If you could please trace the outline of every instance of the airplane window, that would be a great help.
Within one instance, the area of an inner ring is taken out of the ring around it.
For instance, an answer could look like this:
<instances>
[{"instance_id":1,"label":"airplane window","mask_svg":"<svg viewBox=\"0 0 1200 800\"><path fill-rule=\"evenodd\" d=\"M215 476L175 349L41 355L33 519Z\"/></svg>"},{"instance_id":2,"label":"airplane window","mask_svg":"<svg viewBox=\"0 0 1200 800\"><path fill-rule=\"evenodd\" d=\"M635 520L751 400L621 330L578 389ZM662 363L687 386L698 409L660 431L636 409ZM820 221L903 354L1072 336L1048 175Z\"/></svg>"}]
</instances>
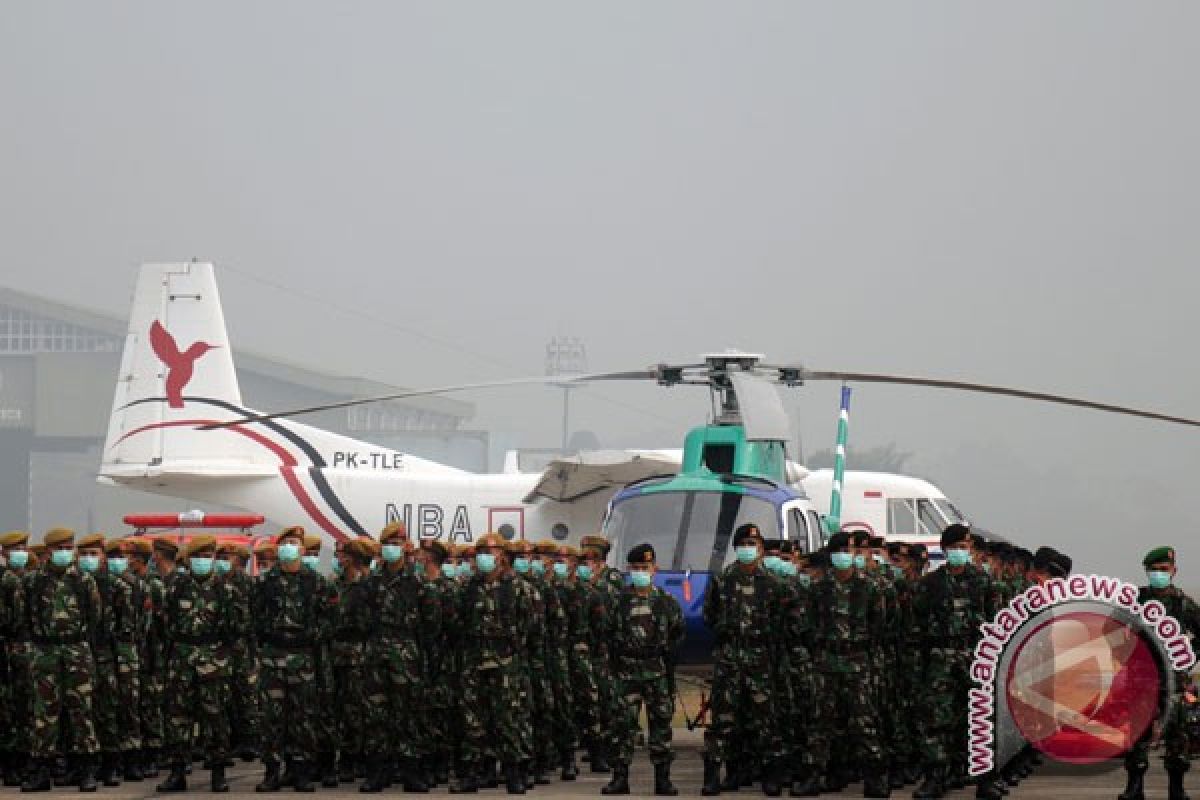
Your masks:
<instances>
[{"instance_id":1,"label":"airplane window","mask_svg":"<svg viewBox=\"0 0 1200 800\"><path fill-rule=\"evenodd\" d=\"M551 530L551 534L554 539L560 541L567 539L569 532L569 527L562 523L556 523Z\"/></svg>"},{"instance_id":2,"label":"airplane window","mask_svg":"<svg viewBox=\"0 0 1200 800\"><path fill-rule=\"evenodd\" d=\"M919 499L917 503L921 526L924 534L931 537L940 538L942 531L948 526L934 507L931 501L927 499Z\"/></svg>"},{"instance_id":3,"label":"airplane window","mask_svg":"<svg viewBox=\"0 0 1200 800\"><path fill-rule=\"evenodd\" d=\"M888 500L888 514L889 518L888 535L895 536L911 536L916 534L916 523L911 499L899 498L894 498Z\"/></svg>"},{"instance_id":4,"label":"airplane window","mask_svg":"<svg viewBox=\"0 0 1200 800\"><path fill-rule=\"evenodd\" d=\"M826 529L822 519L813 511L808 511L808 518L813 534L810 545L818 548L824 545L827 538Z\"/></svg>"},{"instance_id":5,"label":"airplane window","mask_svg":"<svg viewBox=\"0 0 1200 800\"><path fill-rule=\"evenodd\" d=\"M805 515L803 511L799 509L794 509L790 512L788 538L803 552L808 552L809 535Z\"/></svg>"},{"instance_id":6,"label":"airplane window","mask_svg":"<svg viewBox=\"0 0 1200 800\"><path fill-rule=\"evenodd\" d=\"M511 524L505 523L499 527L497 532L507 540L512 540L515 535L515 529Z\"/></svg>"},{"instance_id":7,"label":"airplane window","mask_svg":"<svg viewBox=\"0 0 1200 800\"><path fill-rule=\"evenodd\" d=\"M961 513L948 499L942 498L936 498L931 501L949 523L966 523L966 519Z\"/></svg>"}]
</instances>

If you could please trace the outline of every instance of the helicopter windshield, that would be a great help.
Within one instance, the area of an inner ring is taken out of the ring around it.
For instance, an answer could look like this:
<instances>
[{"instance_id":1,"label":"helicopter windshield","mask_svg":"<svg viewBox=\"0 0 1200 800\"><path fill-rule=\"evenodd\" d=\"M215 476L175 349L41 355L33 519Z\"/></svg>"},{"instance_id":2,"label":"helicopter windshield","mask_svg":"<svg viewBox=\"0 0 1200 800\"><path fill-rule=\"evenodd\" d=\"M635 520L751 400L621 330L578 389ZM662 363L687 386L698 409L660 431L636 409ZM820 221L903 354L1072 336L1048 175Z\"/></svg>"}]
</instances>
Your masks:
<instances>
[{"instance_id":1,"label":"helicopter windshield","mask_svg":"<svg viewBox=\"0 0 1200 800\"><path fill-rule=\"evenodd\" d=\"M728 561L733 530L743 524L752 523L758 526L764 538L779 538L779 511L773 503L754 496L733 492L701 491L680 491L639 494L614 505L606 527L608 536L622 551L641 543L650 543L657 551L660 568L718 571Z\"/></svg>"}]
</instances>

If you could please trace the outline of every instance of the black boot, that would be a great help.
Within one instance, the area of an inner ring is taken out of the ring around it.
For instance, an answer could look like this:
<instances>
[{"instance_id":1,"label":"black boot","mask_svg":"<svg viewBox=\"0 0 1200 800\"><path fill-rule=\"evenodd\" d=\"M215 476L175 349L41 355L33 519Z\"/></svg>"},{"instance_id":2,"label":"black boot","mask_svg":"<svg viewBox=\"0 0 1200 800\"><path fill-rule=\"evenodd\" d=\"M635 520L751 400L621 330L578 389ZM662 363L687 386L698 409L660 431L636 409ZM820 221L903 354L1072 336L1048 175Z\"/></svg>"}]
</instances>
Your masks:
<instances>
[{"instance_id":1,"label":"black boot","mask_svg":"<svg viewBox=\"0 0 1200 800\"><path fill-rule=\"evenodd\" d=\"M139 782L143 780L143 774L141 768L139 751L128 751L122 755L123 769L123 777L126 782Z\"/></svg>"},{"instance_id":2,"label":"black boot","mask_svg":"<svg viewBox=\"0 0 1200 800\"><path fill-rule=\"evenodd\" d=\"M965 770L961 764L954 764L945 771L944 783L946 790L957 790L965 787L967 778Z\"/></svg>"},{"instance_id":3,"label":"black boot","mask_svg":"<svg viewBox=\"0 0 1200 800\"><path fill-rule=\"evenodd\" d=\"M282 785L281 776L281 765L276 759L269 759L265 761L265 771L263 779L255 788L255 791L261 793L279 791Z\"/></svg>"},{"instance_id":4,"label":"black boot","mask_svg":"<svg viewBox=\"0 0 1200 800\"><path fill-rule=\"evenodd\" d=\"M26 763L21 754L15 753L7 753L5 760L3 785L7 787L17 787L22 785L23 781L22 776L24 775Z\"/></svg>"},{"instance_id":5,"label":"black boot","mask_svg":"<svg viewBox=\"0 0 1200 800\"><path fill-rule=\"evenodd\" d=\"M573 748L569 748L563 752L561 758L561 768L560 779L564 781L575 781L578 776L578 770L575 759L575 752Z\"/></svg>"},{"instance_id":6,"label":"black boot","mask_svg":"<svg viewBox=\"0 0 1200 800\"><path fill-rule=\"evenodd\" d=\"M98 785L96 778L96 766L94 761L90 758L85 758L80 767L78 788L80 792L89 793L97 791Z\"/></svg>"},{"instance_id":7,"label":"black boot","mask_svg":"<svg viewBox=\"0 0 1200 800\"><path fill-rule=\"evenodd\" d=\"M229 786L227 781L225 772L226 768L223 759L214 760L214 764L210 771L210 786L211 792L218 793L224 793L229 791Z\"/></svg>"},{"instance_id":8,"label":"black boot","mask_svg":"<svg viewBox=\"0 0 1200 800\"><path fill-rule=\"evenodd\" d=\"M922 782L914 792L912 797L916 800L932 800L943 797L945 793L945 789L942 779L942 769L934 768L926 771Z\"/></svg>"},{"instance_id":9,"label":"black boot","mask_svg":"<svg viewBox=\"0 0 1200 800\"><path fill-rule=\"evenodd\" d=\"M781 795L785 776L782 764L773 763L765 766L763 770L762 787L764 795L771 797L777 797Z\"/></svg>"},{"instance_id":10,"label":"black boot","mask_svg":"<svg viewBox=\"0 0 1200 800\"><path fill-rule=\"evenodd\" d=\"M522 776L520 767L516 764L504 764L505 787L508 794L525 794L525 789L524 780Z\"/></svg>"},{"instance_id":11,"label":"black boot","mask_svg":"<svg viewBox=\"0 0 1200 800\"><path fill-rule=\"evenodd\" d=\"M387 768L381 759L374 759L369 761L369 767L367 775L358 790L363 793L377 793L382 791L386 784L386 780L385 773Z\"/></svg>"},{"instance_id":12,"label":"black boot","mask_svg":"<svg viewBox=\"0 0 1200 800\"><path fill-rule=\"evenodd\" d=\"M27 774L19 789L23 792L31 792L52 791L53 783L49 763L44 759L32 759Z\"/></svg>"},{"instance_id":13,"label":"black boot","mask_svg":"<svg viewBox=\"0 0 1200 800\"><path fill-rule=\"evenodd\" d=\"M877 769L867 773L864 778L863 785L863 796L867 798L889 798L891 794L891 790L886 772L881 769Z\"/></svg>"},{"instance_id":14,"label":"black boot","mask_svg":"<svg viewBox=\"0 0 1200 800\"><path fill-rule=\"evenodd\" d=\"M742 787L743 783L742 770L735 764L731 763L725 765L725 778L720 784L721 791L729 791L736 792Z\"/></svg>"},{"instance_id":15,"label":"black boot","mask_svg":"<svg viewBox=\"0 0 1200 800\"><path fill-rule=\"evenodd\" d=\"M806 779L793 781L789 794L793 797L815 797L820 794L823 782L820 775L814 771L808 775Z\"/></svg>"},{"instance_id":16,"label":"black boot","mask_svg":"<svg viewBox=\"0 0 1200 800\"><path fill-rule=\"evenodd\" d=\"M358 758L355 754L343 753L339 759L338 768L338 775L339 783L353 783L356 778L356 765Z\"/></svg>"},{"instance_id":17,"label":"black boot","mask_svg":"<svg viewBox=\"0 0 1200 800\"><path fill-rule=\"evenodd\" d=\"M1168 768L1168 800L1190 800L1189 795L1185 792L1184 785L1184 775L1187 770L1177 767Z\"/></svg>"},{"instance_id":18,"label":"black boot","mask_svg":"<svg viewBox=\"0 0 1200 800\"><path fill-rule=\"evenodd\" d=\"M613 766L612 773L612 777L609 783L600 790L603 795L627 795L631 792L628 780L629 766L621 763L617 763Z\"/></svg>"},{"instance_id":19,"label":"black boot","mask_svg":"<svg viewBox=\"0 0 1200 800\"><path fill-rule=\"evenodd\" d=\"M720 767L720 763L710 758L705 758L703 768L703 783L701 793L704 796L717 796L721 794Z\"/></svg>"},{"instance_id":20,"label":"black boot","mask_svg":"<svg viewBox=\"0 0 1200 800\"><path fill-rule=\"evenodd\" d=\"M425 780L422 769L417 759L406 759L403 764L402 771L402 786L404 791L408 793L428 793L429 787Z\"/></svg>"},{"instance_id":21,"label":"black boot","mask_svg":"<svg viewBox=\"0 0 1200 800\"><path fill-rule=\"evenodd\" d=\"M315 791L312 781L310 767L309 763L299 758L292 765L293 775L293 779L292 786L294 791L302 793L310 793Z\"/></svg>"},{"instance_id":22,"label":"black boot","mask_svg":"<svg viewBox=\"0 0 1200 800\"><path fill-rule=\"evenodd\" d=\"M185 768L184 764L178 762L173 764L169 773L165 780L157 785L156 791L161 792L173 792L186 791L187 787Z\"/></svg>"},{"instance_id":23,"label":"black boot","mask_svg":"<svg viewBox=\"0 0 1200 800\"><path fill-rule=\"evenodd\" d=\"M141 769L142 773L145 778L153 778L158 777L160 771L158 764L158 755L156 750L152 748L146 748L141 751L142 763Z\"/></svg>"},{"instance_id":24,"label":"black boot","mask_svg":"<svg viewBox=\"0 0 1200 800\"><path fill-rule=\"evenodd\" d=\"M607 760L607 756L603 745L596 743L589 749L590 759L590 769L592 773L605 773L609 772L611 768Z\"/></svg>"},{"instance_id":25,"label":"black boot","mask_svg":"<svg viewBox=\"0 0 1200 800\"><path fill-rule=\"evenodd\" d=\"M117 754L113 753L104 753L101 758L101 765L99 774L99 778L105 787L114 787L119 786L121 782L120 778L119 763Z\"/></svg>"},{"instance_id":26,"label":"black boot","mask_svg":"<svg viewBox=\"0 0 1200 800\"><path fill-rule=\"evenodd\" d=\"M660 763L654 764L654 794L661 796L678 796L678 790L671 781L670 772L671 766L669 761Z\"/></svg>"},{"instance_id":27,"label":"black boot","mask_svg":"<svg viewBox=\"0 0 1200 800\"><path fill-rule=\"evenodd\" d=\"M478 770L474 764L463 764L456 772L456 779L451 785L449 790L451 794L473 793L477 793L479 788L478 777Z\"/></svg>"},{"instance_id":28,"label":"black boot","mask_svg":"<svg viewBox=\"0 0 1200 800\"><path fill-rule=\"evenodd\" d=\"M976 790L975 797L979 800L1002 800L1004 793L997 787L998 779L994 773L987 773L977 777Z\"/></svg>"},{"instance_id":29,"label":"black boot","mask_svg":"<svg viewBox=\"0 0 1200 800\"><path fill-rule=\"evenodd\" d=\"M1127 782L1125 790L1119 796L1119 800L1144 800L1144 776L1148 768L1144 765L1132 768L1126 766L1127 776Z\"/></svg>"}]
</instances>

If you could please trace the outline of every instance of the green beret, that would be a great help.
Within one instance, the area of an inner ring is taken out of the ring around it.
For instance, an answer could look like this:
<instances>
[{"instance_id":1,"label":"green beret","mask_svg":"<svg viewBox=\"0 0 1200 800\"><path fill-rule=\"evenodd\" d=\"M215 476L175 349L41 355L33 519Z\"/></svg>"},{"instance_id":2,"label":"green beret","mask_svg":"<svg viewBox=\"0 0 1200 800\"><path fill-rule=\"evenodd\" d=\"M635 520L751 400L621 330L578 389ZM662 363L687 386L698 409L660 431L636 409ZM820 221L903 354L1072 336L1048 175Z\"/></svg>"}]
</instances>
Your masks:
<instances>
[{"instance_id":1,"label":"green beret","mask_svg":"<svg viewBox=\"0 0 1200 800\"><path fill-rule=\"evenodd\" d=\"M1154 564L1166 562L1173 564L1175 563L1175 552L1173 547L1165 546L1160 546L1149 551L1143 559L1143 566L1148 567Z\"/></svg>"}]
</instances>

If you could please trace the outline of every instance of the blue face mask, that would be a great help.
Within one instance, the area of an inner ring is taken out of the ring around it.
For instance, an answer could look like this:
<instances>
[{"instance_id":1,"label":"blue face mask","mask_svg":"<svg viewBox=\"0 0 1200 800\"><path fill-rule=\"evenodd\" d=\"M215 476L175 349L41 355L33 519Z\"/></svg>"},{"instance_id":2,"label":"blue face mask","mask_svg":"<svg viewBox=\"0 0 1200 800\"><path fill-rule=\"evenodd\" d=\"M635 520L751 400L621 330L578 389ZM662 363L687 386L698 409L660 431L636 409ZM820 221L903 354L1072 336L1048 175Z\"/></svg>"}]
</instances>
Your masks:
<instances>
[{"instance_id":1,"label":"blue face mask","mask_svg":"<svg viewBox=\"0 0 1200 800\"><path fill-rule=\"evenodd\" d=\"M212 571L214 567L214 558L208 557L191 557L189 560L191 570L196 576L203 577L209 575Z\"/></svg>"},{"instance_id":2,"label":"blue face mask","mask_svg":"<svg viewBox=\"0 0 1200 800\"><path fill-rule=\"evenodd\" d=\"M458 573L455 565L447 563L442 565L441 566L441 572L444 577L448 579L452 579L456 577Z\"/></svg>"},{"instance_id":3,"label":"blue face mask","mask_svg":"<svg viewBox=\"0 0 1200 800\"><path fill-rule=\"evenodd\" d=\"M567 578L569 570L567 564L562 562L556 562L553 567L554 575L560 578Z\"/></svg>"},{"instance_id":4,"label":"blue face mask","mask_svg":"<svg viewBox=\"0 0 1200 800\"><path fill-rule=\"evenodd\" d=\"M480 553L476 555L476 565L482 574L488 574L494 571L496 567L496 555L489 553Z\"/></svg>"},{"instance_id":5,"label":"blue face mask","mask_svg":"<svg viewBox=\"0 0 1200 800\"><path fill-rule=\"evenodd\" d=\"M525 557L518 557L514 559L513 566L515 571L520 574L526 574L530 571L531 565L529 559Z\"/></svg>"},{"instance_id":6,"label":"blue face mask","mask_svg":"<svg viewBox=\"0 0 1200 800\"><path fill-rule=\"evenodd\" d=\"M54 550L51 554L51 562L54 566L61 567L65 567L71 564L74 559L74 550Z\"/></svg>"},{"instance_id":7,"label":"blue face mask","mask_svg":"<svg viewBox=\"0 0 1200 800\"><path fill-rule=\"evenodd\" d=\"M896 578L900 578L904 576L904 570L899 566L893 565L892 568L893 576Z\"/></svg>"},{"instance_id":8,"label":"blue face mask","mask_svg":"<svg viewBox=\"0 0 1200 800\"><path fill-rule=\"evenodd\" d=\"M769 555L764 558L763 563L765 568L774 573L778 574L780 571L780 567L782 560L779 556Z\"/></svg>"},{"instance_id":9,"label":"blue face mask","mask_svg":"<svg viewBox=\"0 0 1200 800\"><path fill-rule=\"evenodd\" d=\"M1147 571L1148 582L1150 587L1156 589L1163 589L1170 585L1171 579L1171 574L1167 571Z\"/></svg>"},{"instance_id":10,"label":"blue face mask","mask_svg":"<svg viewBox=\"0 0 1200 800\"><path fill-rule=\"evenodd\" d=\"M991 575L991 564L985 561L981 565L981 567L986 574Z\"/></svg>"},{"instance_id":11,"label":"blue face mask","mask_svg":"<svg viewBox=\"0 0 1200 800\"><path fill-rule=\"evenodd\" d=\"M403 546L392 544L384 544L381 549L381 554L384 561L390 564L398 561L402 558L404 553Z\"/></svg>"},{"instance_id":12,"label":"blue face mask","mask_svg":"<svg viewBox=\"0 0 1200 800\"><path fill-rule=\"evenodd\" d=\"M285 543L278 546L277 550L278 560L283 563L291 563L300 558L300 549L299 545L292 543Z\"/></svg>"},{"instance_id":13,"label":"blue face mask","mask_svg":"<svg viewBox=\"0 0 1200 800\"><path fill-rule=\"evenodd\" d=\"M796 576L798 583L803 586L807 587L811 585L811 576L807 573L797 573Z\"/></svg>"},{"instance_id":14,"label":"blue face mask","mask_svg":"<svg viewBox=\"0 0 1200 800\"><path fill-rule=\"evenodd\" d=\"M19 550L9 553L7 558L10 566L17 569L24 569L28 564L28 551Z\"/></svg>"},{"instance_id":15,"label":"blue face mask","mask_svg":"<svg viewBox=\"0 0 1200 800\"><path fill-rule=\"evenodd\" d=\"M540 560L535 560L531 562L531 570L535 576L542 576L545 574L546 570L545 564Z\"/></svg>"},{"instance_id":16,"label":"blue face mask","mask_svg":"<svg viewBox=\"0 0 1200 800\"><path fill-rule=\"evenodd\" d=\"M419 575L424 575L426 571L426 566L424 561L417 560L413 562L412 567L414 574Z\"/></svg>"},{"instance_id":17,"label":"blue face mask","mask_svg":"<svg viewBox=\"0 0 1200 800\"><path fill-rule=\"evenodd\" d=\"M630 573L631 582L634 587L639 588L646 588L652 585L652 573L642 570L637 570Z\"/></svg>"},{"instance_id":18,"label":"blue face mask","mask_svg":"<svg viewBox=\"0 0 1200 800\"><path fill-rule=\"evenodd\" d=\"M798 574L798 568L795 563L788 561L781 561L780 566L780 573L786 577L796 577Z\"/></svg>"},{"instance_id":19,"label":"blue face mask","mask_svg":"<svg viewBox=\"0 0 1200 800\"><path fill-rule=\"evenodd\" d=\"M736 557L739 562L743 564L752 564L758 557L758 548L754 545L743 545L735 548Z\"/></svg>"},{"instance_id":20,"label":"blue face mask","mask_svg":"<svg viewBox=\"0 0 1200 800\"><path fill-rule=\"evenodd\" d=\"M232 570L232 565L230 561L226 559L217 559L214 563L215 570L218 575L223 575L228 573Z\"/></svg>"},{"instance_id":21,"label":"blue face mask","mask_svg":"<svg viewBox=\"0 0 1200 800\"><path fill-rule=\"evenodd\" d=\"M319 563L319 556L307 555L300 557L303 565L313 570L317 570Z\"/></svg>"},{"instance_id":22,"label":"blue face mask","mask_svg":"<svg viewBox=\"0 0 1200 800\"><path fill-rule=\"evenodd\" d=\"M592 578L592 568L587 565L579 565L576 570L576 575L580 580L587 581Z\"/></svg>"},{"instance_id":23,"label":"blue face mask","mask_svg":"<svg viewBox=\"0 0 1200 800\"><path fill-rule=\"evenodd\" d=\"M458 569L459 577L464 577L468 578L473 576L474 572L472 565L469 561L464 561L459 564Z\"/></svg>"},{"instance_id":24,"label":"blue face mask","mask_svg":"<svg viewBox=\"0 0 1200 800\"><path fill-rule=\"evenodd\" d=\"M128 559L124 557L110 557L107 562L109 572L115 575L120 575L126 573L128 566Z\"/></svg>"},{"instance_id":25,"label":"blue face mask","mask_svg":"<svg viewBox=\"0 0 1200 800\"><path fill-rule=\"evenodd\" d=\"M854 555L844 552L834 552L830 554L830 562L835 570L846 570L852 567L854 563Z\"/></svg>"},{"instance_id":26,"label":"blue face mask","mask_svg":"<svg viewBox=\"0 0 1200 800\"><path fill-rule=\"evenodd\" d=\"M866 559L865 555L854 555L853 560L854 566L858 569L865 569L866 565Z\"/></svg>"},{"instance_id":27,"label":"blue face mask","mask_svg":"<svg viewBox=\"0 0 1200 800\"><path fill-rule=\"evenodd\" d=\"M81 570L90 574L98 571L100 563L100 557L93 555L84 555L79 557L79 565Z\"/></svg>"},{"instance_id":28,"label":"blue face mask","mask_svg":"<svg viewBox=\"0 0 1200 800\"><path fill-rule=\"evenodd\" d=\"M946 559L948 564L953 567L962 567L969 563L970 559L970 554L969 550L961 548L954 548L945 551Z\"/></svg>"}]
</instances>

